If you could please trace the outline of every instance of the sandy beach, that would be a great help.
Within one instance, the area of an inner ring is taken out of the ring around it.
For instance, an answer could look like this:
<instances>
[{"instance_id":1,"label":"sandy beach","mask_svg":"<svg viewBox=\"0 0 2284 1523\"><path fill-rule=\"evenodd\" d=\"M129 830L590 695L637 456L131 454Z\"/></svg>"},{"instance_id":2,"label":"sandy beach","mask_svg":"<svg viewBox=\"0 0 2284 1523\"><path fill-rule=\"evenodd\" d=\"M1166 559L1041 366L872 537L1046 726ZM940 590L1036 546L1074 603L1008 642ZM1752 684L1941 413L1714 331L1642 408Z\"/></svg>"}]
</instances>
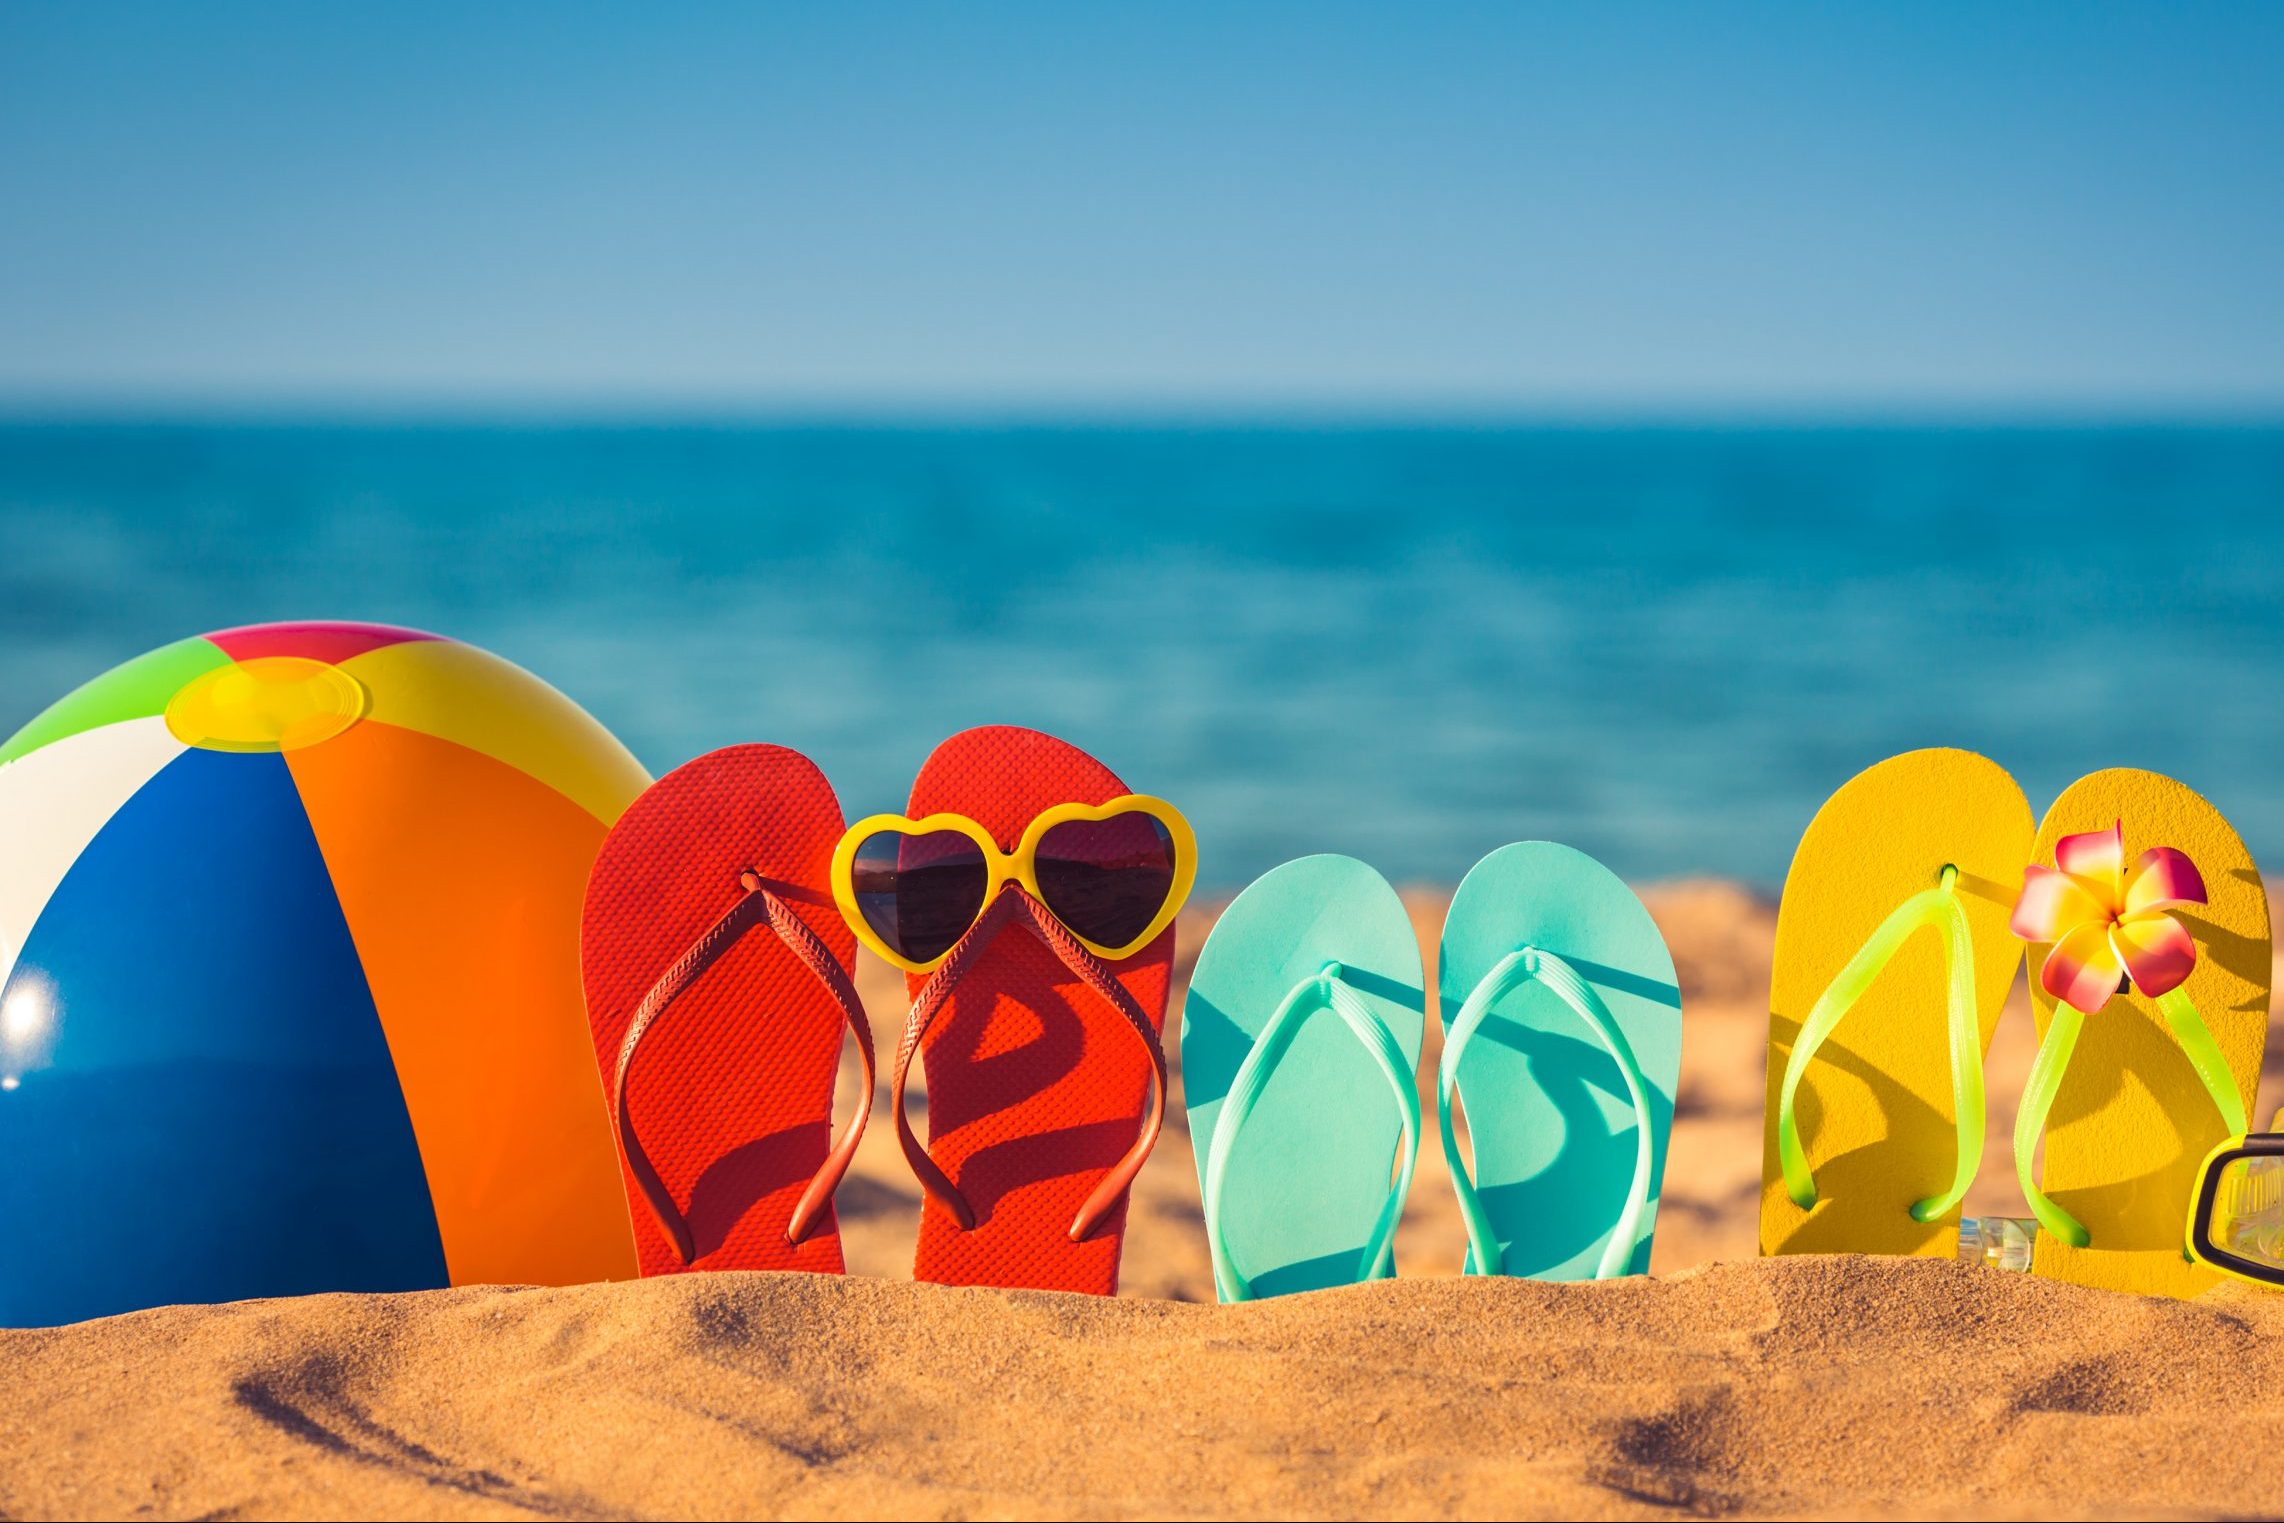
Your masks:
<instances>
[{"instance_id":1,"label":"sandy beach","mask_svg":"<svg viewBox=\"0 0 2284 1523\"><path fill-rule=\"evenodd\" d=\"M840 1198L851 1277L708 1275L564 1289L492 1288L162 1309L59 1330L0 1333L0 1514L182 1517L1528 1515L2244 1516L2275 1510L2270 1441L2284 1412L2284 1297L2231 1287L2189 1304L2124 1297L1954 1264L1850 1258L1754 1259L1769 906L1731 885L1695 882L1647 891L1681 968L1688 1022L1683 1083L1652 1277L1596 1286L1460 1279L1461 1233L1437 1152L1424 1155L1398 1248L1404 1280L1233 1309L1213 1305L1188 1136L1172 1126L1140 1183L1118 1301L909 1284L916 1192L880 1123ZM1992 1054L1993 1138L2003 1140L2034 1042L2019 989ZM1992 1146L1970 1212L2020 1214L2005 1148ZM897 980L869 965L864 989L883 1033L899 1012ZM1442 898L1407 896L1431 953ZM2258 1117L2276 1106L2282 1069L2274 1041ZM1211 918L1199 910L1182 927L1186 964Z\"/></svg>"},{"instance_id":2,"label":"sandy beach","mask_svg":"<svg viewBox=\"0 0 2284 1523\"><path fill-rule=\"evenodd\" d=\"M2284 1518L2283 1028L2284 783L2272 695L2284 690L2284 7L1824 5L1113 6L0 4L0 1233L0 1519Z\"/></svg>"}]
</instances>

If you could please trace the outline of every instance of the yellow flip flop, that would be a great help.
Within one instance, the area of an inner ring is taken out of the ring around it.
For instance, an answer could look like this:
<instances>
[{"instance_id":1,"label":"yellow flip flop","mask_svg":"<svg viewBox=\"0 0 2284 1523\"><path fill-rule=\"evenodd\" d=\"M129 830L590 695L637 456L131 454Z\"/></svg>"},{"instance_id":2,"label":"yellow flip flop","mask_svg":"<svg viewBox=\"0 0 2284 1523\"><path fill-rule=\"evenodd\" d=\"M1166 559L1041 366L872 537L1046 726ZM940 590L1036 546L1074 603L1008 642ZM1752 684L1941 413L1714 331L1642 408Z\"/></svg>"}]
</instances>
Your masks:
<instances>
[{"instance_id":1,"label":"yellow flip flop","mask_svg":"<svg viewBox=\"0 0 2284 1523\"><path fill-rule=\"evenodd\" d=\"M1896 756L1853 777L1818 811L1793 857L1779 912L1773 961L1760 1245L1764 1254L1834 1251L1949 1257L1957 1252L1958 1208L1980 1160L1984 1132L1982 1062L2023 950L2008 923L2034 827L2023 792L2006 771L1977 753L1929 748Z\"/></svg>"},{"instance_id":2,"label":"yellow flip flop","mask_svg":"<svg viewBox=\"0 0 2284 1523\"><path fill-rule=\"evenodd\" d=\"M2115 768L2083 778L2062 793L2040 827L2015 925L2028 938L2033 1006L2042 1042L2018 1114L2014 1150L2023 1189L2039 1222L2032 1268L2047 1277L2144 1294L2194 1296L2218 1281L2186 1256L2181 1225L2203 1159L2226 1138L2244 1133L2265 1047L2271 974L2270 916L2259 872L2237 833L2210 803L2170 777ZM2043 1135L2044 1176L2033 1178Z\"/></svg>"}]
</instances>

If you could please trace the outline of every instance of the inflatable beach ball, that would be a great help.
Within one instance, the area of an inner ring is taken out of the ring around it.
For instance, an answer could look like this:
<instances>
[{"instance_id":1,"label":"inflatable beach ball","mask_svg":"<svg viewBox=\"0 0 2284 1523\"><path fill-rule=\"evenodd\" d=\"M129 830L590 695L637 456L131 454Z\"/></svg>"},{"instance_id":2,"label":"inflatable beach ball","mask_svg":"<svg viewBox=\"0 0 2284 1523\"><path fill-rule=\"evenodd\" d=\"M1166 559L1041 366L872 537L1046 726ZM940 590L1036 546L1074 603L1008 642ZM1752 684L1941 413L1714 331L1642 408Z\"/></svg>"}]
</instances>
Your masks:
<instances>
[{"instance_id":1,"label":"inflatable beach ball","mask_svg":"<svg viewBox=\"0 0 2284 1523\"><path fill-rule=\"evenodd\" d=\"M155 649L69 694L0 747L0 1326L49 1324L159 1304L339 1290L398 1290L480 1282L577 1283L635 1273L631 1227L580 994L578 940L584 882L607 827L648 782L637 761L597 722L540 680L483 650L406 629L307 622L224 631Z\"/></svg>"}]
</instances>

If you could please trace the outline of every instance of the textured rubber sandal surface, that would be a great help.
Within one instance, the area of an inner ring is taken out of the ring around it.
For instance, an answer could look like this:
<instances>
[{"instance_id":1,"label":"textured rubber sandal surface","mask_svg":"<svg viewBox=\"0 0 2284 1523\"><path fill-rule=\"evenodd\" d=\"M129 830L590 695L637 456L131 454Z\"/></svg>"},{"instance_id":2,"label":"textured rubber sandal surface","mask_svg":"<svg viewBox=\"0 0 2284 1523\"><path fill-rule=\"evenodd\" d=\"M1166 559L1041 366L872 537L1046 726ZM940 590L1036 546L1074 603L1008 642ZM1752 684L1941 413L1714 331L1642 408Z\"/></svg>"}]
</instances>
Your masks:
<instances>
[{"instance_id":1,"label":"textured rubber sandal surface","mask_svg":"<svg viewBox=\"0 0 2284 1523\"><path fill-rule=\"evenodd\" d=\"M1292 1038L1233 1143L1221 1226L1231 1255L1259 1298L1355 1283L1365 1267L1360 1260L1387 1199L1403 1126L1386 1078L1365 1047L1332 1011L1319 1008ZM1373 867L1345 856L1317 855L1282 864L1249 886L1222 913L1199 956L1185 999L1181 1039L1184 1094L1201 1186L1223 1105L1240 1068L1289 993L1332 963L1402 1048L1414 1083L1425 1022L1420 945L1398 894Z\"/></svg>"},{"instance_id":2,"label":"textured rubber sandal surface","mask_svg":"<svg viewBox=\"0 0 2284 1523\"><path fill-rule=\"evenodd\" d=\"M659 1017L642 1040L628 1073L628 1110L642 1148L686 1219L698 1254L689 1268L842 1271L837 1221L828 1209L798 1246L785 1241L794 1206L827 1157L834 1129L834 1089L847 1029L840 1005L767 923L740 939ZM744 894L740 876L750 869L815 932L845 971L853 966L855 942L831 899L828 866L844 825L839 804L822 772L798 752L770 745L739 745L704 755L660 779L632 805L606 838L591 877L584 913L582 951L589 1016L606 1096L612 1090L628 1020L659 978ZM670 1273L686 1268L621 1154L642 1274Z\"/></svg>"},{"instance_id":3,"label":"textured rubber sandal surface","mask_svg":"<svg viewBox=\"0 0 2284 1523\"><path fill-rule=\"evenodd\" d=\"M1142 1123L1150 1081L1149 1062L1127 1022L1020 924L1010 924L976 955L922 1042L929 1154L957 1186L977 1220L964 1231L944 1205L924 1195L913 1277L920 1281L1115 1294L1128 1205L1123 1199L1082 1243L1069 1240L1071 1224L1099 1181L1133 1146ZM957 734L933 751L914 783L906 813L916 819L938 811L962 813L988 829L1003 850L1013 850L1030 820L1056 803L1102 803L1131 791L1109 769L1073 746L1033 730L993 725ZM1110 967L1155 1028L1162 1030L1175 947L1171 926L1144 950ZM908 974L908 989L916 994L927 979Z\"/></svg>"},{"instance_id":4,"label":"textured rubber sandal surface","mask_svg":"<svg viewBox=\"0 0 2284 1523\"><path fill-rule=\"evenodd\" d=\"M2123 1291L2187 1297L2220 1283L2217 1275L2182 1258L2183 1225L2201 1161L2226 1135L2219 1113L2153 999L2136 993L2116 996L2087 1018L2051 1111L2044 1138L2041 1188L2086 1228L2092 1241L2080 1249L2039 1231L2032 1267L2040 1275ZM2052 864L2058 839L2123 823L2128 864L2151 846L2175 846L2196 863L2210 902L2174 912L2196 941L2198 962L2182 988L2215 1038L2249 1112L2266 1044L2271 974L2269 909L2259 872L2238 834L2214 806L2178 781L2145 770L2115 769L2090 774L2067 789L2046 813L2028 861ZM2043 1039L2056 1003L2032 977L2033 1012ZM2032 946L2029 966L2042 967L2047 947Z\"/></svg>"},{"instance_id":5,"label":"textured rubber sandal surface","mask_svg":"<svg viewBox=\"0 0 2284 1523\"><path fill-rule=\"evenodd\" d=\"M1981 755L1954 749L1925 749L1890 758L1854 776L1821 807L1801 839L1784 883L1773 953L1760 1239L1763 1254L1851 1252L1948 1257L1957 1251L1957 1213L1923 1224L1910 1215L1914 1204L1938 1194L1952 1177L1958 1149L1950 1050L1945 956L1938 936L1923 931L1904 944L1805 1069L1796 1100L1797 1123L1818 1194L1814 1209L1804 1212L1787 1193L1776 1142L1779 1089L1794 1040L1819 997L1888 917L1913 896L1940 883L1944 867L1953 865L1972 940L1978 1028L1986 1052L2023 953L2008 924L2034 831L2028 803L2009 773Z\"/></svg>"},{"instance_id":6,"label":"textured rubber sandal surface","mask_svg":"<svg viewBox=\"0 0 2284 1523\"><path fill-rule=\"evenodd\" d=\"M1617 1062L1576 1012L1543 983L1529 983L1500 998L1463 1054L1456 1077L1479 1199L1501 1251L1501 1273L1548 1280L1594 1279L1607 1249L1622 1273L1647 1273L1679 1077L1683 1031L1681 999L1670 951L1644 904L1616 874L1587 854L1557 842L1512 843L1489 854L1470 871L1454 895L1440 941L1438 973L1440 1013L1447 1033L1481 980L1511 954L1530 946L1559 957L1590 987L1620 1031L1645 1084L1646 1115L1637 1115ZM1613 1249L1636 1173L1644 1125L1650 1150L1646 1207Z\"/></svg>"}]
</instances>

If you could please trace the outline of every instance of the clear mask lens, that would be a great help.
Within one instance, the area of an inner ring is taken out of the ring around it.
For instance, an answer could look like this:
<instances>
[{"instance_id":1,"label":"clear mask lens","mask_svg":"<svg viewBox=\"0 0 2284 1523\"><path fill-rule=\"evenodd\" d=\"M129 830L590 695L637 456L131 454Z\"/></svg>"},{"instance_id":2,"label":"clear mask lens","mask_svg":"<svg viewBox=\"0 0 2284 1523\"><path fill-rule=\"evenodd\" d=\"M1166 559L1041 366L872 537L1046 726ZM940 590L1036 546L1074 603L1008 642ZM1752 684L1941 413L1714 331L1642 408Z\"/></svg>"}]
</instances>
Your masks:
<instances>
[{"instance_id":1,"label":"clear mask lens","mask_svg":"<svg viewBox=\"0 0 2284 1523\"><path fill-rule=\"evenodd\" d=\"M2220 1166L2205 1227L2205 1236L2213 1248L2284 1280L2284 1153L2233 1157Z\"/></svg>"}]
</instances>

